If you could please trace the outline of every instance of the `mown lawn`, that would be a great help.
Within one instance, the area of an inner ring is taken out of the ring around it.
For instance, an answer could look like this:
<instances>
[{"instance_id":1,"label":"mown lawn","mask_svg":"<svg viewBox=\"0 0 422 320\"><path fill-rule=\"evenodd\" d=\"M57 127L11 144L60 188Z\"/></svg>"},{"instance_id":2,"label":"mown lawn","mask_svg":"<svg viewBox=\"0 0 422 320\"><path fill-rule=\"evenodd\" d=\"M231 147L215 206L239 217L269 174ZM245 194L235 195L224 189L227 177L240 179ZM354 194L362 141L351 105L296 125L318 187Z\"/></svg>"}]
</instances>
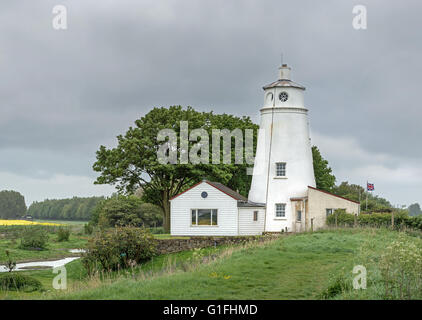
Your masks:
<instances>
[{"instance_id":1,"label":"mown lawn","mask_svg":"<svg viewBox=\"0 0 422 320\"><path fill-rule=\"evenodd\" d=\"M187 272L179 271L141 280L129 279L118 280L111 284L103 285L94 288L59 294L49 298L80 299L257 299L316 299L327 286L334 275L345 269L352 271L354 260L362 243L370 239L375 242L379 238L378 233L366 230L343 230L336 231L294 235L281 238L265 246L236 250L228 257L219 259L208 264L199 264L196 270Z\"/></svg>"}]
</instances>

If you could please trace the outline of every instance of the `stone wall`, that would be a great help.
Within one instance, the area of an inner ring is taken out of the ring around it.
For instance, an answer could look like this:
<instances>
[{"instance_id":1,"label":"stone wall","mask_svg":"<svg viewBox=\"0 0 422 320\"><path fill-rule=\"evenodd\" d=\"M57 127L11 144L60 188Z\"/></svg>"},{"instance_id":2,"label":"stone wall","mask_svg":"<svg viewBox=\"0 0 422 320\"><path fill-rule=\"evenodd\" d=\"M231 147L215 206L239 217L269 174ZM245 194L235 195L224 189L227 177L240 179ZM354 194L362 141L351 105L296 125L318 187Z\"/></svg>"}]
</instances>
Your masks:
<instances>
[{"instance_id":1,"label":"stone wall","mask_svg":"<svg viewBox=\"0 0 422 320\"><path fill-rule=\"evenodd\" d=\"M267 236L240 236L238 237L191 237L187 239L156 239L156 249L158 254L164 254L190 250L197 248L201 248L217 246L225 245L246 243L252 241L263 241L269 237Z\"/></svg>"}]
</instances>

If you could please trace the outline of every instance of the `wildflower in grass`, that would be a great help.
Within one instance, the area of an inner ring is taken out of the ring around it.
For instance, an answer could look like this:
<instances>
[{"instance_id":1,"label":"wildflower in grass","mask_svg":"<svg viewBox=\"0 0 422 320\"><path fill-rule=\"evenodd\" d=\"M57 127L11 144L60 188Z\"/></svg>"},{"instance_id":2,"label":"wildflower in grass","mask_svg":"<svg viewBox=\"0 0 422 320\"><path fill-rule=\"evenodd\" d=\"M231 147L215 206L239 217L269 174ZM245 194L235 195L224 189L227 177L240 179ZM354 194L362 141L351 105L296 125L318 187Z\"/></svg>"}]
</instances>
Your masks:
<instances>
[{"instance_id":1,"label":"wildflower in grass","mask_svg":"<svg viewBox=\"0 0 422 320\"><path fill-rule=\"evenodd\" d=\"M209 276L212 278L218 278L218 274L216 272L212 272Z\"/></svg>"},{"instance_id":2,"label":"wildflower in grass","mask_svg":"<svg viewBox=\"0 0 422 320\"><path fill-rule=\"evenodd\" d=\"M224 279L228 280L232 277L230 275L224 275Z\"/></svg>"}]
</instances>

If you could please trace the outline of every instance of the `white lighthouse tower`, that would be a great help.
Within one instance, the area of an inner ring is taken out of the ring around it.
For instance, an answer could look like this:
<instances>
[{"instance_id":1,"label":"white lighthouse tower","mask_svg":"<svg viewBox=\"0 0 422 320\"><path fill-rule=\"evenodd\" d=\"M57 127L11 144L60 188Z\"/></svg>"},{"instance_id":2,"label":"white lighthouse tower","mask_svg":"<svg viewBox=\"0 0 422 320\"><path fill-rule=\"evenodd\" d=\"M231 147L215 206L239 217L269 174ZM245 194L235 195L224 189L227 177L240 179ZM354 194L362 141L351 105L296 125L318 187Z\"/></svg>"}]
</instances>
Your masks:
<instances>
[{"instance_id":1,"label":"white lighthouse tower","mask_svg":"<svg viewBox=\"0 0 422 320\"><path fill-rule=\"evenodd\" d=\"M260 130L257 147L251 188L249 194L249 201L257 203L266 203L264 230L268 232L279 232L283 230L292 231L297 217L300 213L296 213L291 201L297 198L303 198L307 196L308 186L315 187L315 182L307 110L304 105L304 87L290 80L290 68L284 64L279 68L280 72L278 80L264 87L264 105L261 111Z\"/></svg>"}]
</instances>

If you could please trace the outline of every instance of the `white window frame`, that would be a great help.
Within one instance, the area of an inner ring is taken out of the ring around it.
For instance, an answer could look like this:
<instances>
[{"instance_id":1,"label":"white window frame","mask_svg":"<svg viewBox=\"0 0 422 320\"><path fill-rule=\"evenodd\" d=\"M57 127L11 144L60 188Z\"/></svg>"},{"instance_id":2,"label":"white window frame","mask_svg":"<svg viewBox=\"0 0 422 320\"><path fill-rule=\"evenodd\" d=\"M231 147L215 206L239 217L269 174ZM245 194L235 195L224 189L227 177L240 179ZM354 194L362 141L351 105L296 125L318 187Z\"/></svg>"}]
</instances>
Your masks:
<instances>
[{"instance_id":1,"label":"white window frame","mask_svg":"<svg viewBox=\"0 0 422 320\"><path fill-rule=\"evenodd\" d=\"M219 220L218 216L218 212L219 210L215 208L212 209L208 208L197 208L193 209L190 209L190 218L191 226L194 227L218 227L218 220ZM198 225L198 210L211 210L211 225ZM213 216L212 211L215 210L216 212L217 220L217 224L213 224ZM192 219L193 211L195 211L196 220L194 225L192 222Z\"/></svg>"},{"instance_id":2,"label":"white window frame","mask_svg":"<svg viewBox=\"0 0 422 320\"><path fill-rule=\"evenodd\" d=\"M253 221L256 222L259 220L259 212L258 210L254 210L253 213Z\"/></svg>"},{"instance_id":3,"label":"white window frame","mask_svg":"<svg viewBox=\"0 0 422 320\"><path fill-rule=\"evenodd\" d=\"M285 218L286 216L286 203L276 203L275 206L275 217L278 218ZM277 215L277 209L278 205L280 205L282 209L281 213L284 215Z\"/></svg>"},{"instance_id":4,"label":"white window frame","mask_svg":"<svg viewBox=\"0 0 422 320\"><path fill-rule=\"evenodd\" d=\"M283 178L287 176L287 163L285 162L276 162L275 167L275 176L277 177L281 177ZM284 165L284 167L280 168L279 169L279 165ZM284 172L284 176L283 174L280 174Z\"/></svg>"}]
</instances>

